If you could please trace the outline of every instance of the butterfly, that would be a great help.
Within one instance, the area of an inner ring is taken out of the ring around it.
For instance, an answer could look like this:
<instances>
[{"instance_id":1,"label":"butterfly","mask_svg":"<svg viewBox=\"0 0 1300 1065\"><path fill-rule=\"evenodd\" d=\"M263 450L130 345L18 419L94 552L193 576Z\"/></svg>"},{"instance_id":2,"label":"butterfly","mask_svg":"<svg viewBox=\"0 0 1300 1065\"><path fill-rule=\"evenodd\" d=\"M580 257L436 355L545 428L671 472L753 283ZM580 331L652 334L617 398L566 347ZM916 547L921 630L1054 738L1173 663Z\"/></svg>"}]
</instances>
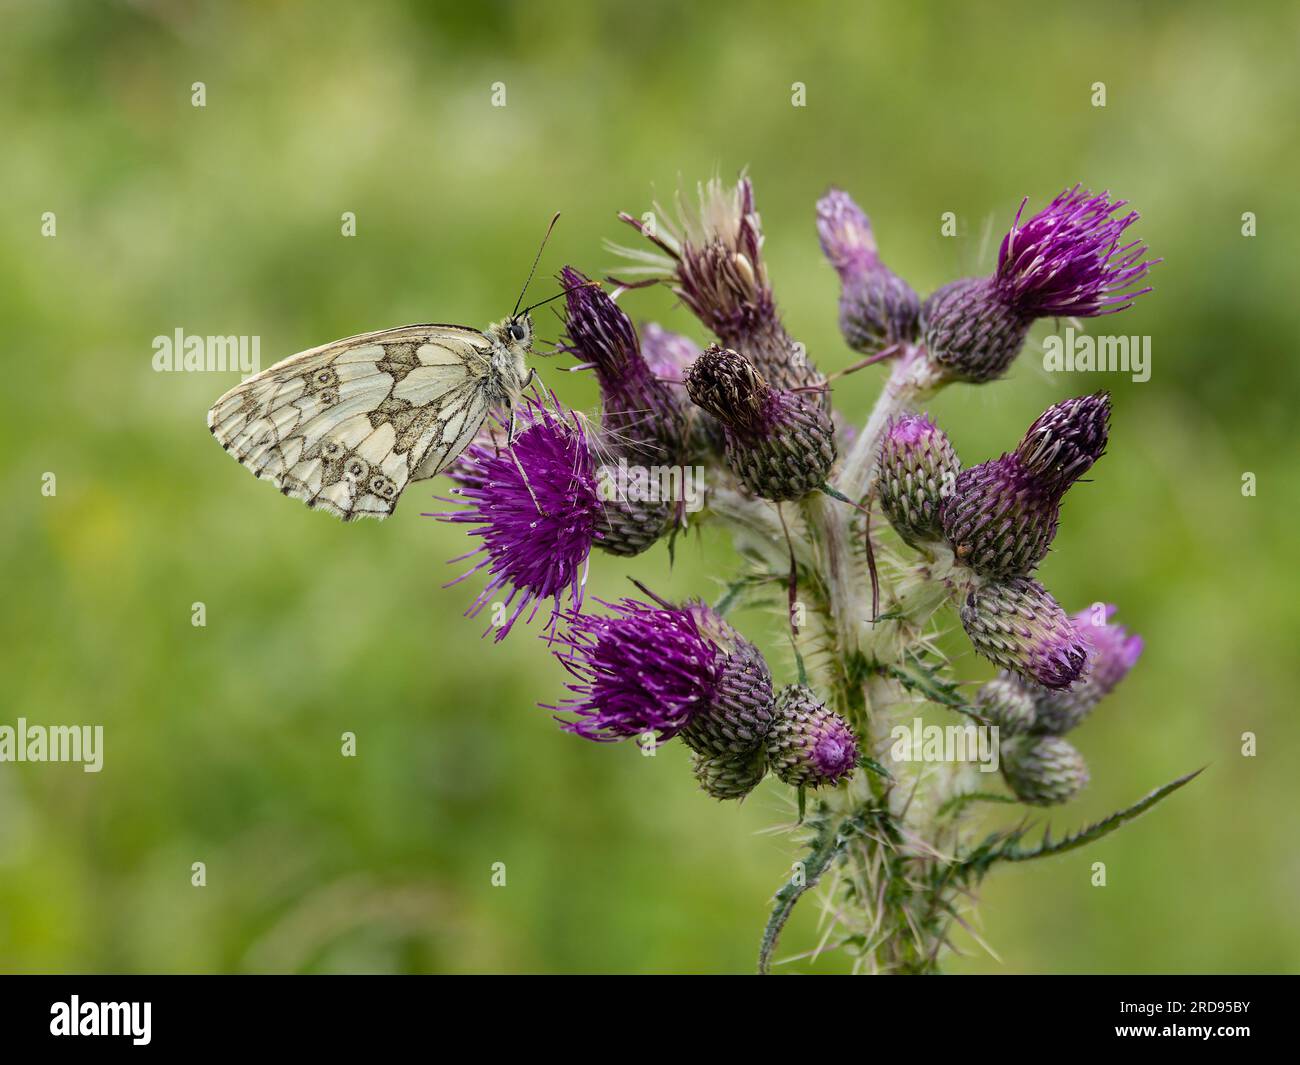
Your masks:
<instances>
[{"instance_id":1,"label":"butterfly","mask_svg":"<svg viewBox=\"0 0 1300 1065\"><path fill-rule=\"evenodd\" d=\"M435 476L453 462L475 438L491 410L503 407L509 414L508 446L515 438L514 408L536 375L526 362L535 337L529 312L542 304L518 310L546 243L545 237L513 312L484 331L456 324L413 325L357 335L292 355L229 390L209 410L207 420L212 435L241 464L278 487L282 493L348 522L360 517L387 518L410 483Z\"/></svg>"}]
</instances>

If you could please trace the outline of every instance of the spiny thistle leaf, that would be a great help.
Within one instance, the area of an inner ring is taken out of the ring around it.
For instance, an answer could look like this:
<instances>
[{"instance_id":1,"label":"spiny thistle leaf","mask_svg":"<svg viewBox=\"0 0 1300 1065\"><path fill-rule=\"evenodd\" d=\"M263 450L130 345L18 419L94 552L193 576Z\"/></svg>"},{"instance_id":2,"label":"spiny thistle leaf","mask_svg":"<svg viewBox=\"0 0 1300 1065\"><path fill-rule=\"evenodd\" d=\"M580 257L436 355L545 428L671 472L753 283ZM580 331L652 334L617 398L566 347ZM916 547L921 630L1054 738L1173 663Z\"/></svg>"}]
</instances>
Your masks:
<instances>
[{"instance_id":1,"label":"spiny thistle leaf","mask_svg":"<svg viewBox=\"0 0 1300 1065\"><path fill-rule=\"evenodd\" d=\"M850 839L856 834L857 830L851 819L837 826L823 805L821 818L815 822L816 830L804 863L802 883L790 878L774 895L775 905L767 923L760 945L758 971L760 975L769 975L771 959L781 933L799 899L815 886L833 862L842 854Z\"/></svg>"},{"instance_id":2,"label":"spiny thistle leaf","mask_svg":"<svg viewBox=\"0 0 1300 1065\"><path fill-rule=\"evenodd\" d=\"M1009 842L998 857L1008 861L1024 861L1064 853L1100 839L1136 818L1167 796L1182 787L1204 771L1204 766L1175 780L1153 791L1136 803L1054 843L1050 841L1050 830L1045 832L1043 842L1037 847L1028 851L1020 851L1014 842Z\"/></svg>"}]
</instances>

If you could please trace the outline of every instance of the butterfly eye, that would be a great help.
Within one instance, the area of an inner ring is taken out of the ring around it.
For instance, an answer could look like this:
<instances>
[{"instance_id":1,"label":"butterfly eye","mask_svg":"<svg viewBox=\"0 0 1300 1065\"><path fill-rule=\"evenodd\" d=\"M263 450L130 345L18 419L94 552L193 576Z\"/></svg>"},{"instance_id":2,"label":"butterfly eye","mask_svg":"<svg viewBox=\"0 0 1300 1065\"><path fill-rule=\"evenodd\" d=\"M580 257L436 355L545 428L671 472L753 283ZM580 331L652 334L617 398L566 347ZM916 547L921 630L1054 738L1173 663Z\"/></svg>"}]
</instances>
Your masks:
<instances>
[{"instance_id":1,"label":"butterfly eye","mask_svg":"<svg viewBox=\"0 0 1300 1065\"><path fill-rule=\"evenodd\" d=\"M517 323L512 323L508 328L511 337L516 341L522 341L526 335L523 327Z\"/></svg>"}]
</instances>

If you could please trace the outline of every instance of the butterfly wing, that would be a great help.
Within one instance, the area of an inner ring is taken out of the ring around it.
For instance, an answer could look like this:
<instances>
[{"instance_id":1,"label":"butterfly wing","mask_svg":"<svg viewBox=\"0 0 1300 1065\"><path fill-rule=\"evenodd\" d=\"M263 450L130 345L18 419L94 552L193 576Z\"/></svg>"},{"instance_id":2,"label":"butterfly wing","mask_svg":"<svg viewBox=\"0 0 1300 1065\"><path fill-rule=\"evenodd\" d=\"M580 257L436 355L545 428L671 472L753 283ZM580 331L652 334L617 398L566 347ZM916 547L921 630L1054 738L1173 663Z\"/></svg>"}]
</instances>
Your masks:
<instances>
[{"instance_id":1,"label":"butterfly wing","mask_svg":"<svg viewBox=\"0 0 1300 1065\"><path fill-rule=\"evenodd\" d=\"M382 519L390 514L410 481L432 476L452 461L472 439L489 411L491 340L477 330L453 325L415 325L352 337L293 355L228 391L208 411L208 428L225 449L258 477L268 479L284 493L345 520L366 516Z\"/></svg>"}]
</instances>

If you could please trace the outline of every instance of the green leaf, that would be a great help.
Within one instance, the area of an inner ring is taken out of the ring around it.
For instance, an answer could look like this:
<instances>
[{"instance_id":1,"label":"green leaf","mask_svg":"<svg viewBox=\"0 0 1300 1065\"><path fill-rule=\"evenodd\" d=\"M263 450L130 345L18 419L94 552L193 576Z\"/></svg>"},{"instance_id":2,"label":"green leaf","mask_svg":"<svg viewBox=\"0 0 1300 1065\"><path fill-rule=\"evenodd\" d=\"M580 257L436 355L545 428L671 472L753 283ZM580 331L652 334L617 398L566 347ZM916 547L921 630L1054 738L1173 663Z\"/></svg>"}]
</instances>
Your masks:
<instances>
[{"instance_id":1,"label":"green leaf","mask_svg":"<svg viewBox=\"0 0 1300 1065\"><path fill-rule=\"evenodd\" d=\"M804 864L803 884L788 880L774 895L775 904L764 931L760 946L758 969L760 975L769 975L771 959L781 933L799 899L815 886L833 862L842 854L849 841L857 832L856 826L850 821L843 822L837 829L833 819L824 809Z\"/></svg>"},{"instance_id":2,"label":"green leaf","mask_svg":"<svg viewBox=\"0 0 1300 1065\"><path fill-rule=\"evenodd\" d=\"M1027 851L1021 851L1015 842L1010 842L999 856L1004 861L1024 861L1064 853L1100 839L1141 815L1163 799L1188 783L1205 770L1203 766L1153 791L1136 803L1056 842L1050 842L1050 830L1045 832L1043 842L1037 847Z\"/></svg>"}]
</instances>

